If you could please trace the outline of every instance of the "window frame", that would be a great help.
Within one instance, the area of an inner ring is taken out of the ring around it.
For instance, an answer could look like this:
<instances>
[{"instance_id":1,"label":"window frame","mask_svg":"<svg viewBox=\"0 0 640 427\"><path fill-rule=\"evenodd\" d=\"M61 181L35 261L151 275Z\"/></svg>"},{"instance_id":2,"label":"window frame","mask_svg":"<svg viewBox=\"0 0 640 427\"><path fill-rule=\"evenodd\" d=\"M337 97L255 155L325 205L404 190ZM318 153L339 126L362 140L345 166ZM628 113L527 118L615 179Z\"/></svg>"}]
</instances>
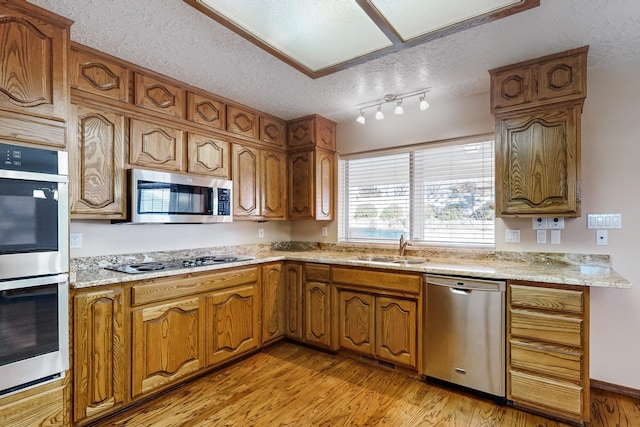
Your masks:
<instances>
[{"instance_id":1,"label":"window frame","mask_svg":"<svg viewBox=\"0 0 640 427\"><path fill-rule=\"evenodd\" d=\"M416 224L419 219L416 213L416 191L415 152L425 150L451 146L471 144L491 141L493 145L492 155L493 168L491 172L493 197L490 202L494 210L493 221L493 234L492 241L487 243L457 242L451 241L441 242L418 240L413 243L418 246L431 247L445 247L479 249L495 249L496 243L495 188L495 135L491 133L414 144L396 147L344 154L340 155L338 163L338 233L337 240L339 244L371 244L376 245L395 244L395 242L388 239L362 238L348 238L350 224L348 219L350 201L346 194L346 181L345 177L348 172L349 161L405 153L409 153L409 216L408 227L409 239L416 235Z\"/></svg>"}]
</instances>

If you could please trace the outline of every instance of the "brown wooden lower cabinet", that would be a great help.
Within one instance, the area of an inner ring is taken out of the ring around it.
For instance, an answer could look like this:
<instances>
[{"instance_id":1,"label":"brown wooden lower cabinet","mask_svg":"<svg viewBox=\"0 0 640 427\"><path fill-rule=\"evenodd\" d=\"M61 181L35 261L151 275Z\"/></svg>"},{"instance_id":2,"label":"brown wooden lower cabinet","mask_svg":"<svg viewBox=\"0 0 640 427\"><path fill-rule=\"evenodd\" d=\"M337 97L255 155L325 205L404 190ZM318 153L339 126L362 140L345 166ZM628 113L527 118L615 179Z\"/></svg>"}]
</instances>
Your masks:
<instances>
[{"instance_id":1,"label":"brown wooden lower cabinet","mask_svg":"<svg viewBox=\"0 0 640 427\"><path fill-rule=\"evenodd\" d=\"M252 284L216 292L206 297L207 353L207 365L209 366L221 363L236 357L248 351L258 348L260 343L260 296L258 283Z\"/></svg>"},{"instance_id":2,"label":"brown wooden lower cabinet","mask_svg":"<svg viewBox=\"0 0 640 427\"><path fill-rule=\"evenodd\" d=\"M339 291L339 339L340 347L383 360L413 368L417 368L417 301L379 296L360 292Z\"/></svg>"},{"instance_id":3,"label":"brown wooden lower cabinet","mask_svg":"<svg viewBox=\"0 0 640 427\"><path fill-rule=\"evenodd\" d=\"M588 423L590 419L590 387L588 354L589 328L589 287L561 286L539 283L510 281L508 288L507 397L516 406L579 423Z\"/></svg>"},{"instance_id":4,"label":"brown wooden lower cabinet","mask_svg":"<svg viewBox=\"0 0 640 427\"><path fill-rule=\"evenodd\" d=\"M73 374L74 380L74 400L73 417L74 421L94 416L121 405L125 400L125 363L128 346L125 336L123 289L109 289L82 293L74 296L74 332L73 336L74 364Z\"/></svg>"},{"instance_id":5,"label":"brown wooden lower cabinet","mask_svg":"<svg viewBox=\"0 0 640 427\"><path fill-rule=\"evenodd\" d=\"M153 391L159 387L175 381L204 367L205 359L204 334L205 330L204 317L204 300L201 296L187 299L133 309L132 317L132 398Z\"/></svg>"},{"instance_id":6,"label":"brown wooden lower cabinet","mask_svg":"<svg viewBox=\"0 0 640 427\"><path fill-rule=\"evenodd\" d=\"M283 267L281 263L263 265L262 270L262 343L270 342L281 338L285 333L285 327L284 304L285 290L283 278Z\"/></svg>"},{"instance_id":7,"label":"brown wooden lower cabinet","mask_svg":"<svg viewBox=\"0 0 640 427\"><path fill-rule=\"evenodd\" d=\"M296 262L285 262L284 267L285 295L285 314L286 320L285 335L290 338L298 340L302 340L302 293L303 289L302 282L302 272L303 264Z\"/></svg>"},{"instance_id":8,"label":"brown wooden lower cabinet","mask_svg":"<svg viewBox=\"0 0 640 427\"><path fill-rule=\"evenodd\" d=\"M67 407L68 401L66 398L68 385L65 379L59 379L50 383L0 398L0 426L46 426L50 427L61 426L67 426L71 423L67 418Z\"/></svg>"}]
</instances>

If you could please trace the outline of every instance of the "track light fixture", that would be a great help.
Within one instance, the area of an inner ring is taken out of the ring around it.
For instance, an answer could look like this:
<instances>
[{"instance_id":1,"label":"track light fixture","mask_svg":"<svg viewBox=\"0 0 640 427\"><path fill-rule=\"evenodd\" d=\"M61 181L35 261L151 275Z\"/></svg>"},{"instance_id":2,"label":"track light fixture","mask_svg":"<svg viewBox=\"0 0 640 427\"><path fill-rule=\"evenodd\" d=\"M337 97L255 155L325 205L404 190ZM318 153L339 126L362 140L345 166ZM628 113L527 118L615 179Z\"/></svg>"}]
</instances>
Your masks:
<instances>
[{"instance_id":1,"label":"track light fixture","mask_svg":"<svg viewBox=\"0 0 640 427\"><path fill-rule=\"evenodd\" d=\"M356 120L360 124L365 124L365 109L373 107L377 107L375 115L376 120L384 120L384 114L382 110L382 106L387 103L396 102L396 105L394 109L394 114L399 115L404 114L403 100L407 98L414 97L420 95L419 100L419 109L423 111L429 108L429 104L426 100L426 95L429 91L429 89L421 89L421 90L398 95L390 94L385 95L383 99L361 104L356 106L356 110L360 112Z\"/></svg>"},{"instance_id":2,"label":"track light fixture","mask_svg":"<svg viewBox=\"0 0 640 427\"><path fill-rule=\"evenodd\" d=\"M377 110L375 114L375 118L376 120L380 120L384 119L384 114L383 114L381 109L381 105L378 105L378 106Z\"/></svg>"}]
</instances>

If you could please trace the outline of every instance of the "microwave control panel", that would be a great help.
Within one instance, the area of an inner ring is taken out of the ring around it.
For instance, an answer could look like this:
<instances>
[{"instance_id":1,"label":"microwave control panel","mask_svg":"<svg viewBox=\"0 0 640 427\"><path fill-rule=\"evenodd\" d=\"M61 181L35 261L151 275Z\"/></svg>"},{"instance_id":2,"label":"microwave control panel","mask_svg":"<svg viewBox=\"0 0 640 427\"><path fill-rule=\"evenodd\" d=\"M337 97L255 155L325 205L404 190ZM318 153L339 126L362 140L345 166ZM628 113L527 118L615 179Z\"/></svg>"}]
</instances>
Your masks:
<instances>
[{"instance_id":1,"label":"microwave control panel","mask_svg":"<svg viewBox=\"0 0 640 427\"><path fill-rule=\"evenodd\" d=\"M218 188L218 208L217 215L230 216L231 214L231 188Z\"/></svg>"}]
</instances>

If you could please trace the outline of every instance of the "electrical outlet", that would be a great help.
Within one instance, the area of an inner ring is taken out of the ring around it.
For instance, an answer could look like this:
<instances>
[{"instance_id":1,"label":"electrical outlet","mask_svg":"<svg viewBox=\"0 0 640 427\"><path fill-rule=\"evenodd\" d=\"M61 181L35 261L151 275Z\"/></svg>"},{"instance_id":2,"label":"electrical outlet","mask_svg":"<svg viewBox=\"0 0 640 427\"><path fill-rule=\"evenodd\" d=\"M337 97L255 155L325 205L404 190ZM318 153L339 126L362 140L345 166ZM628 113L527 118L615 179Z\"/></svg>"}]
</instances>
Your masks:
<instances>
[{"instance_id":1,"label":"electrical outlet","mask_svg":"<svg viewBox=\"0 0 640 427\"><path fill-rule=\"evenodd\" d=\"M539 217L535 217L537 218L532 218L532 228L535 230L546 230L548 227L548 223L547 218Z\"/></svg>"},{"instance_id":2,"label":"electrical outlet","mask_svg":"<svg viewBox=\"0 0 640 427\"><path fill-rule=\"evenodd\" d=\"M70 248L73 249L77 249L82 248L82 233L77 232L74 232L70 233Z\"/></svg>"},{"instance_id":3,"label":"electrical outlet","mask_svg":"<svg viewBox=\"0 0 640 427\"><path fill-rule=\"evenodd\" d=\"M325 226L326 227L322 227L322 235L323 237L327 237L328 235L328 228Z\"/></svg>"},{"instance_id":4,"label":"electrical outlet","mask_svg":"<svg viewBox=\"0 0 640 427\"><path fill-rule=\"evenodd\" d=\"M604 246L608 245L608 231L606 230L596 230L596 245L600 245Z\"/></svg>"},{"instance_id":5,"label":"electrical outlet","mask_svg":"<svg viewBox=\"0 0 640 427\"><path fill-rule=\"evenodd\" d=\"M264 238L264 230L263 228L259 228L258 231L258 237L260 238Z\"/></svg>"},{"instance_id":6,"label":"electrical outlet","mask_svg":"<svg viewBox=\"0 0 640 427\"><path fill-rule=\"evenodd\" d=\"M556 217L552 218L548 218L548 228L551 229L564 229L564 218L560 217Z\"/></svg>"}]
</instances>

